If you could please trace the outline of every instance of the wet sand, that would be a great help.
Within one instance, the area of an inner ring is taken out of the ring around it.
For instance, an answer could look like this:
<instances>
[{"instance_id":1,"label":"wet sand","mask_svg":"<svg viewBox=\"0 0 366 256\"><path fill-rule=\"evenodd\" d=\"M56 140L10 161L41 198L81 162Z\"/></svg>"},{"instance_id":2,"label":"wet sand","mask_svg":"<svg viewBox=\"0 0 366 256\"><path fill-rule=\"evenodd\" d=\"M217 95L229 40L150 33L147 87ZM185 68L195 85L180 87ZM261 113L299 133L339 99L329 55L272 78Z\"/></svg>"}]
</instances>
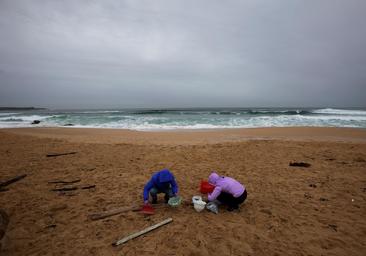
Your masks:
<instances>
[{"instance_id":1,"label":"wet sand","mask_svg":"<svg viewBox=\"0 0 366 256\"><path fill-rule=\"evenodd\" d=\"M365 255L366 244L366 130L346 128L301 128L276 128L198 131L141 132L106 129L48 128L0 129L0 181L22 174L27 174L26 178L8 186L8 190L0 193L0 206L11 217L1 255L214 255ZM142 188L153 172L168 167L176 176L180 189L180 195L189 203L193 195L199 195L198 188L200 180L206 178L213 169L223 175L232 176L246 185L248 192L247 200L238 212L228 212L222 207L218 215L208 212L196 213L188 203L177 208L158 208L153 216L145 217L136 212L129 212L93 222L87 218L88 214L142 203ZM163 220L171 216L174 222L116 248L111 245L115 240ZM90 189L79 189L62 193L51 190L59 186L48 181L69 180L82 180L70 186L97 185ZM291 161L310 163L310 168L289 167ZM46 157L48 153L78 152L74 154L55 157Z\"/></svg>"},{"instance_id":2,"label":"wet sand","mask_svg":"<svg viewBox=\"0 0 366 256\"><path fill-rule=\"evenodd\" d=\"M92 128L88 129L76 128L30 128L8 129L3 129L0 131L15 133L15 134L36 136L42 138L65 139L72 142L112 144L120 143L139 144L152 144L181 145L204 144L215 144L225 142L238 142L258 139L273 140L286 140L309 141L366 142L366 129L346 128L299 127L286 127L282 128L260 128L208 130L185 130L151 131L147 132L117 129L96 129Z\"/></svg>"}]
</instances>

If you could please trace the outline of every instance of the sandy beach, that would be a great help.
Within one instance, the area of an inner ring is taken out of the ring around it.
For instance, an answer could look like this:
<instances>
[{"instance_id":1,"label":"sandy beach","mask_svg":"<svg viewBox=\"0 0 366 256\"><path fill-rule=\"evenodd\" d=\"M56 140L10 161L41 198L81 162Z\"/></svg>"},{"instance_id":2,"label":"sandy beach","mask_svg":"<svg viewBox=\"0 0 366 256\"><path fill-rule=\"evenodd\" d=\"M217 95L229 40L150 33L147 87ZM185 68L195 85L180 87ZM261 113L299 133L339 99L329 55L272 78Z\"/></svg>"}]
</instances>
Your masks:
<instances>
[{"instance_id":1,"label":"sandy beach","mask_svg":"<svg viewBox=\"0 0 366 256\"><path fill-rule=\"evenodd\" d=\"M40 128L0 129L0 182L18 175L27 174L25 178L8 186L6 191L0 192L0 208L6 211L10 218L1 254L5 256L15 255L365 255L366 246L366 130L347 128L319 128L300 127L184 131L146 132L106 129ZM220 174L233 177L246 185L249 196L238 212L228 212L222 207L218 215L205 211L198 214L188 202L175 209L166 207L158 208L155 214L147 217L132 211L94 221L88 218L88 214L129 206L142 205L142 189L151 174L163 168L169 168L176 176L181 195L186 202L190 201L193 195L199 195L199 183L215 170ZM159 229L130 241L124 245L113 247L112 243L125 236L161 221L169 217L173 218L173 222ZM65 192L50 191L61 186L50 181L74 181L81 180L69 186L78 186L79 189ZM311 164L309 168L288 166L290 162L303 162ZM45 157L48 153L77 152L73 154L54 157ZM83 189L91 185L96 187Z\"/></svg>"}]
</instances>

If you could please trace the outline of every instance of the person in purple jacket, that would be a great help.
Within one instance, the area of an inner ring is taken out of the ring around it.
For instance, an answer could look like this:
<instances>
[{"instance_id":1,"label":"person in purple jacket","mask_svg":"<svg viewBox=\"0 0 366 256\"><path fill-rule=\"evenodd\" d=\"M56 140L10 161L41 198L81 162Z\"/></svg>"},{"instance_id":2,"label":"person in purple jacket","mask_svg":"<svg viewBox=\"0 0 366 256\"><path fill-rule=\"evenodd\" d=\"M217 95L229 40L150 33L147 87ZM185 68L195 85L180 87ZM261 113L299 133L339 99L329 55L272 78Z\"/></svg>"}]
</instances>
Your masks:
<instances>
[{"instance_id":1,"label":"person in purple jacket","mask_svg":"<svg viewBox=\"0 0 366 256\"><path fill-rule=\"evenodd\" d=\"M160 171L153 174L151 178L146 184L144 188L143 195L144 203L147 204L149 203L148 198L149 200L149 194L151 195L152 199L152 204L156 204L157 202L157 194L162 193L166 194L165 195L164 199L166 204L170 198L175 196L178 192L178 186L175 180L175 179L174 175L167 169L165 169Z\"/></svg>"},{"instance_id":2,"label":"person in purple jacket","mask_svg":"<svg viewBox=\"0 0 366 256\"><path fill-rule=\"evenodd\" d=\"M234 179L229 177L219 176L216 172L212 172L209 177L208 180L209 183L215 186L215 188L212 192L208 194L208 200L211 201L217 200L223 204L228 205L228 211L232 211L235 209L239 209L239 205L244 202L247 197L247 192L245 186L240 183Z\"/></svg>"}]
</instances>

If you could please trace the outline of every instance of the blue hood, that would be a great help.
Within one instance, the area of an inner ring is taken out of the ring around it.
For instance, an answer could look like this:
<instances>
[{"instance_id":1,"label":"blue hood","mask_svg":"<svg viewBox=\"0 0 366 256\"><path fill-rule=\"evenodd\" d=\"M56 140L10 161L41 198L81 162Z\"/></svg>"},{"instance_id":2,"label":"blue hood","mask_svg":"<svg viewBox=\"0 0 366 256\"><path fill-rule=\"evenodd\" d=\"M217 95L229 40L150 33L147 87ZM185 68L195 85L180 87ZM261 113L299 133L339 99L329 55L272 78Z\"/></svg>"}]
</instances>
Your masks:
<instances>
[{"instance_id":1,"label":"blue hood","mask_svg":"<svg viewBox=\"0 0 366 256\"><path fill-rule=\"evenodd\" d=\"M178 190L178 186L176 183L174 175L167 169L164 169L154 174L153 175L147 184L145 185L143 194L144 200L144 201L148 200L150 188L151 189L154 187L161 189L168 187L166 186L171 186L173 194L177 194Z\"/></svg>"},{"instance_id":2,"label":"blue hood","mask_svg":"<svg viewBox=\"0 0 366 256\"><path fill-rule=\"evenodd\" d=\"M165 169L157 173L158 175L157 180L159 183L163 183L172 181L174 178L173 174L167 169Z\"/></svg>"}]
</instances>

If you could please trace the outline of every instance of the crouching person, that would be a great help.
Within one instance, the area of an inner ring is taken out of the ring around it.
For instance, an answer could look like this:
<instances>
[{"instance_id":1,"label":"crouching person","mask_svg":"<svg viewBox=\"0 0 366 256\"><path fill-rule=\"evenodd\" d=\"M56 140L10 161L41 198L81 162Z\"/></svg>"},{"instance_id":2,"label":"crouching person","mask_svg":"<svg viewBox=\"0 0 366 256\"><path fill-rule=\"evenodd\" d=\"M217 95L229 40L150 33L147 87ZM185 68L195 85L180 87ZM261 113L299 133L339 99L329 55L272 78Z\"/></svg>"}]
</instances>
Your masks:
<instances>
[{"instance_id":1,"label":"crouching person","mask_svg":"<svg viewBox=\"0 0 366 256\"><path fill-rule=\"evenodd\" d=\"M160 192L165 194L164 199L165 199L165 203L168 203L169 199L176 196L178 192L178 186L175 180L175 179L174 175L167 169L165 169L160 171L153 174L151 178L145 186L144 189L143 195L144 203L147 204L149 203L149 193L152 199L152 204L156 204L157 202L157 196Z\"/></svg>"},{"instance_id":2,"label":"crouching person","mask_svg":"<svg viewBox=\"0 0 366 256\"><path fill-rule=\"evenodd\" d=\"M227 210L232 211L235 209L239 209L239 205L244 202L247 197L247 192L244 185L243 185L234 179L229 177L219 176L216 172L212 172L209 177L208 182L216 187L212 192L208 194L208 200L211 201L218 200L219 202L228 206Z\"/></svg>"}]
</instances>

